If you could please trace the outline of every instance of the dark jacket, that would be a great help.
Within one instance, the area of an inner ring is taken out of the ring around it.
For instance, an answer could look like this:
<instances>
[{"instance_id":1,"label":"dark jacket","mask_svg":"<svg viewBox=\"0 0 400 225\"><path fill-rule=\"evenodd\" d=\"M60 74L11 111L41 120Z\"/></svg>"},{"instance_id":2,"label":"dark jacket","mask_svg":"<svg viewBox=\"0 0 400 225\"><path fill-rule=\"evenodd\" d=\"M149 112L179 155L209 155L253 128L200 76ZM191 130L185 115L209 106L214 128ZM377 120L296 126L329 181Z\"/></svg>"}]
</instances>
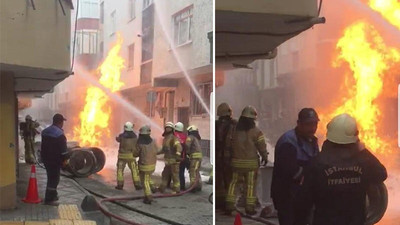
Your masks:
<instances>
[{"instance_id":1,"label":"dark jacket","mask_svg":"<svg viewBox=\"0 0 400 225\"><path fill-rule=\"evenodd\" d=\"M233 130L235 129L237 122L236 120L229 118L231 117L224 116L226 117L221 117L216 121L215 130L216 142L216 146L215 148L216 152L215 154L218 161L223 160L230 163L232 149L226 146L226 143L230 143L231 142L233 137L228 137L228 133L233 135ZM218 165L217 163L217 167L219 167Z\"/></svg>"},{"instance_id":2,"label":"dark jacket","mask_svg":"<svg viewBox=\"0 0 400 225\"><path fill-rule=\"evenodd\" d=\"M308 166L311 159L318 155L319 151L317 138L315 137L310 140L306 140L298 135L296 128L287 132L280 137L275 147L275 156L273 174L271 188L271 197L273 198L276 208L279 208L279 204L293 204L301 188L301 184L304 170Z\"/></svg>"},{"instance_id":3,"label":"dark jacket","mask_svg":"<svg viewBox=\"0 0 400 225\"><path fill-rule=\"evenodd\" d=\"M51 125L51 126L47 128L42 131L41 156L42 160L45 164L49 164L60 165L67 155L67 140L62 129L54 125Z\"/></svg>"},{"instance_id":4,"label":"dark jacket","mask_svg":"<svg viewBox=\"0 0 400 225\"><path fill-rule=\"evenodd\" d=\"M384 181L387 177L387 173L385 168L376 157L372 155L369 151L357 143L355 144L341 145L333 143L329 141L325 141L323 145L321 153L311 163L309 169L306 173L304 182L305 192L305 203L309 208L315 203L314 225L364 225L366 217L365 210L367 187L372 184L378 184Z\"/></svg>"}]
</instances>

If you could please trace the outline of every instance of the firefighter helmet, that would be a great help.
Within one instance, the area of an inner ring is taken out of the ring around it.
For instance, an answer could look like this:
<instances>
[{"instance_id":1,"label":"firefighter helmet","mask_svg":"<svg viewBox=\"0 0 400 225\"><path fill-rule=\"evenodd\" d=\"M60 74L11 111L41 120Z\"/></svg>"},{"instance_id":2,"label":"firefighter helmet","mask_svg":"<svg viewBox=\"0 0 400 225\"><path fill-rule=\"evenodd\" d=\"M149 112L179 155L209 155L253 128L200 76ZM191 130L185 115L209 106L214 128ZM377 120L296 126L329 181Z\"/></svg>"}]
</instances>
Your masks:
<instances>
[{"instance_id":1,"label":"firefighter helmet","mask_svg":"<svg viewBox=\"0 0 400 225\"><path fill-rule=\"evenodd\" d=\"M198 130L197 126L193 125L192 125L188 127L187 130L189 132L198 131Z\"/></svg>"},{"instance_id":2,"label":"firefighter helmet","mask_svg":"<svg viewBox=\"0 0 400 225\"><path fill-rule=\"evenodd\" d=\"M246 106L243 110L241 116L244 117L255 119L257 119L257 113L256 109L252 106L248 105L250 106Z\"/></svg>"},{"instance_id":3,"label":"firefighter helmet","mask_svg":"<svg viewBox=\"0 0 400 225\"><path fill-rule=\"evenodd\" d=\"M26 115L25 120L32 120L32 117L30 115Z\"/></svg>"},{"instance_id":4,"label":"firefighter helmet","mask_svg":"<svg viewBox=\"0 0 400 225\"><path fill-rule=\"evenodd\" d=\"M217 108L217 116L221 117L222 116L232 116L232 110L230 106L226 103L221 103Z\"/></svg>"},{"instance_id":5,"label":"firefighter helmet","mask_svg":"<svg viewBox=\"0 0 400 225\"><path fill-rule=\"evenodd\" d=\"M332 142L339 144L346 144L355 143L359 140L358 136L358 132L356 120L348 114L344 113L336 116L328 123L327 128L327 139Z\"/></svg>"},{"instance_id":6,"label":"firefighter helmet","mask_svg":"<svg viewBox=\"0 0 400 225\"><path fill-rule=\"evenodd\" d=\"M167 122L164 127L165 128L170 128L174 129L175 126L174 125L172 122Z\"/></svg>"},{"instance_id":7,"label":"firefighter helmet","mask_svg":"<svg viewBox=\"0 0 400 225\"><path fill-rule=\"evenodd\" d=\"M132 123L128 121L128 123L127 121L124 125L124 131L133 131L133 127L134 127L133 123Z\"/></svg>"},{"instance_id":8,"label":"firefighter helmet","mask_svg":"<svg viewBox=\"0 0 400 225\"><path fill-rule=\"evenodd\" d=\"M175 125L175 130L181 132L183 132L184 128L184 127L183 123L179 122L178 121Z\"/></svg>"},{"instance_id":9,"label":"firefighter helmet","mask_svg":"<svg viewBox=\"0 0 400 225\"><path fill-rule=\"evenodd\" d=\"M146 126L141 127L139 131L139 134L146 135L150 135L151 133L151 129L148 125L144 125Z\"/></svg>"}]
</instances>

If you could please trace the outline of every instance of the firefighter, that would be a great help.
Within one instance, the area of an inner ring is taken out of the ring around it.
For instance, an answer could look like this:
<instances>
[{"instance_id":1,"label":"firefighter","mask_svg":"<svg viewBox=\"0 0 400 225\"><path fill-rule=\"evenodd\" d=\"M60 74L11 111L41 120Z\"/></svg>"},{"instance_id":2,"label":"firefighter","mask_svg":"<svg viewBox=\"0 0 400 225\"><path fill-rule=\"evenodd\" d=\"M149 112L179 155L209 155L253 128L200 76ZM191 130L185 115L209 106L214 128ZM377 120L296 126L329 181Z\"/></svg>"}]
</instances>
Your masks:
<instances>
[{"instance_id":1,"label":"firefighter","mask_svg":"<svg viewBox=\"0 0 400 225\"><path fill-rule=\"evenodd\" d=\"M303 188L302 184L304 176L304 171L309 164L310 160L317 156L319 152L318 141L315 135L317 128L319 119L316 111L312 108L303 108L299 113L296 128L288 131L279 138L275 147L275 156L272 180L271 189L271 195L274 205L278 212L279 224L284 225L305 224L309 223L311 212L305 208L303 204L300 200L300 196L299 191Z\"/></svg>"},{"instance_id":2,"label":"firefighter","mask_svg":"<svg viewBox=\"0 0 400 225\"><path fill-rule=\"evenodd\" d=\"M311 163L310 167L305 176L304 183L306 194L306 204L310 208L314 205L315 209L313 225L361 225L366 224L366 196L367 188L372 185L380 185L387 177L387 172L385 168L373 154L371 154L359 140L356 120L348 114L340 114L332 119L327 126L327 139L323 144L321 152ZM374 205L375 209L380 205Z\"/></svg>"},{"instance_id":3,"label":"firefighter","mask_svg":"<svg viewBox=\"0 0 400 225\"><path fill-rule=\"evenodd\" d=\"M165 162L165 166L162 173L162 183L160 187L160 192L164 192L171 178L173 182L173 193L177 193L180 191L179 170L179 164L181 160L182 147L178 139L174 135L174 124L171 122L167 122L165 125L163 136L164 137L163 141L163 145L161 151L164 155Z\"/></svg>"},{"instance_id":4,"label":"firefighter","mask_svg":"<svg viewBox=\"0 0 400 225\"><path fill-rule=\"evenodd\" d=\"M183 123L179 122L178 121L175 125L175 132L174 134L178 139L182 147L182 151L181 158L182 158L180 162L179 169L180 189L182 191L186 190L185 189L185 169L188 170L189 170L190 164L190 162L187 156L187 151L185 145L186 140L187 136L184 132L184 127Z\"/></svg>"},{"instance_id":5,"label":"firefighter","mask_svg":"<svg viewBox=\"0 0 400 225\"><path fill-rule=\"evenodd\" d=\"M235 130L233 133L232 144L232 149L231 164L233 172L226 199L226 204L225 211L229 216L235 208L235 202L236 198L235 194L235 190L239 177L244 177L244 181L246 186L245 191L245 197L246 201L245 210L248 215L252 215L256 214L255 208L256 200L256 195L257 173L260 165L259 156L260 155L264 164L268 161L268 154L264 137L262 131L256 126L255 121L257 118L257 113L255 108L251 106L246 106L243 110Z\"/></svg>"},{"instance_id":6,"label":"firefighter","mask_svg":"<svg viewBox=\"0 0 400 225\"><path fill-rule=\"evenodd\" d=\"M25 118L25 123L21 123L21 135L24 141L25 145L25 162L28 164L34 164L36 161L35 152L34 148L35 136L40 133L35 129L40 126L38 125L40 124L35 121L33 121L32 117L28 114Z\"/></svg>"},{"instance_id":7,"label":"firefighter","mask_svg":"<svg viewBox=\"0 0 400 225\"><path fill-rule=\"evenodd\" d=\"M199 174L202 158L202 150L200 144L201 137L200 137L198 129L195 125L192 125L187 128L188 134L188 136L185 143L188 154L190 161L190 166L189 170L190 178L190 186L192 187L196 182L197 179L198 181L197 186L194 188L192 192L194 192L201 191L202 185L200 173Z\"/></svg>"},{"instance_id":8,"label":"firefighter","mask_svg":"<svg viewBox=\"0 0 400 225\"><path fill-rule=\"evenodd\" d=\"M55 114L53 117L53 124L47 128L42 131L41 155L42 161L45 167L47 175L47 183L45 195L44 203L50 205L58 205L57 201L58 199L57 187L59 183L60 179L60 170L62 166L67 160L68 155L67 148L67 140L65 136L62 128L66 119L60 114Z\"/></svg>"},{"instance_id":9,"label":"firefighter","mask_svg":"<svg viewBox=\"0 0 400 225\"><path fill-rule=\"evenodd\" d=\"M232 118L232 109L227 103L223 103L218 106L217 111L218 121L217 119L215 127L216 133L215 155L216 157L216 179L215 183L216 195L216 208L224 210L225 206L226 193L228 192L229 185L231 178L232 174L231 161L231 148L227 148L226 143L231 141L232 137L227 133L233 134L233 131L236 126L237 122L236 120Z\"/></svg>"},{"instance_id":10,"label":"firefighter","mask_svg":"<svg viewBox=\"0 0 400 225\"><path fill-rule=\"evenodd\" d=\"M140 176L141 181L144 188L144 193L145 197L143 201L146 204L151 204L152 200L153 200L152 196L152 192L154 193L158 191L154 184L152 180L151 176L155 170L157 160L158 148L156 144L153 140L150 135L151 131L150 127L146 125L140 128L139 133L139 137L137 141L137 146L136 151L134 155L139 157L138 166L139 166Z\"/></svg>"},{"instance_id":11,"label":"firefighter","mask_svg":"<svg viewBox=\"0 0 400 225\"><path fill-rule=\"evenodd\" d=\"M117 142L119 142L119 147L117 165L117 185L115 188L122 191L124 184L124 170L127 164L130 170L133 182L136 190L142 189L141 181L140 180L136 158L133 154L136 149L137 136L133 130L134 125L130 122L126 122L124 126L124 132L119 135L116 139Z\"/></svg>"}]
</instances>

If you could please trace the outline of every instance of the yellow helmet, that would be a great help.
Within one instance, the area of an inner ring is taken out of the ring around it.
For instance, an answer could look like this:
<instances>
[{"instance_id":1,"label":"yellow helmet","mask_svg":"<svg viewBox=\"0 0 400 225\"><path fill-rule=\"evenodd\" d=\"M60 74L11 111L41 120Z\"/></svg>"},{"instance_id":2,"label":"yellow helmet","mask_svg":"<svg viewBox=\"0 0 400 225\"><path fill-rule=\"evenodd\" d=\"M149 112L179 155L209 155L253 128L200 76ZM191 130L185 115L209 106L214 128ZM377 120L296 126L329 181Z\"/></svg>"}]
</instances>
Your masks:
<instances>
[{"instance_id":1,"label":"yellow helmet","mask_svg":"<svg viewBox=\"0 0 400 225\"><path fill-rule=\"evenodd\" d=\"M170 122L167 122L164 127L165 128L169 128L167 127L174 129L175 126L174 123Z\"/></svg>"},{"instance_id":2,"label":"yellow helmet","mask_svg":"<svg viewBox=\"0 0 400 225\"><path fill-rule=\"evenodd\" d=\"M198 130L197 126L193 125L192 125L188 127L187 130L188 132L197 131L198 131Z\"/></svg>"},{"instance_id":3,"label":"yellow helmet","mask_svg":"<svg viewBox=\"0 0 400 225\"><path fill-rule=\"evenodd\" d=\"M222 116L232 116L232 110L230 106L226 103L221 103L217 108L217 116L221 117Z\"/></svg>"},{"instance_id":4,"label":"yellow helmet","mask_svg":"<svg viewBox=\"0 0 400 225\"><path fill-rule=\"evenodd\" d=\"M250 106L246 106L242 111L242 112L241 116L244 117L255 119L257 119L257 113L256 109L252 106L248 105Z\"/></svg>"},{"instance_id":5,"label":"yellow helmet","mask_svg":"<svg viewBox=\"0 0 400 225\"><path fill-rule=\"evenodd\" d=\"M139 134L146 135L152 134L151 133L151 128L147 125L143 126L142 126L139 131Z\"/></svg>"},{"instance_id":6,"label":"yellow helmet","mask_svg":"<svg viewBox=\"0 0 400 225\"><path fill-rule=\"evenodd\" d=\"M359 140L358 135L358 130L356 120L348 114L344 113L336 116L328 123L327 128L327 139L330 141L334 143L341 144L346 144L355 143Z\"/></svg>"}]
</instances>

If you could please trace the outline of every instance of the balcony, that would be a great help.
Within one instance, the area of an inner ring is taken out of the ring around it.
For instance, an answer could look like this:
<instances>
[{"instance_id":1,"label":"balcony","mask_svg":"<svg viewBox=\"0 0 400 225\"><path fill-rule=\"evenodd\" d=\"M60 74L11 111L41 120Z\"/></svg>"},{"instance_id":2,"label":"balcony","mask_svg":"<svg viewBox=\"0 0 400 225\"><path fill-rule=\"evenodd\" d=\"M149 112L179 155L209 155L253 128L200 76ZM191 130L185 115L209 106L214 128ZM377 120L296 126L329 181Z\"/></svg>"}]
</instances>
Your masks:
<instances>
[{"instance_id":1,"label":"balcony","mask_svg":"<svg viewBox=\"0 0 400 225\"><path fill-rule=\"evenodd\" d=\"M276 49L280 44L319 23L324 23L325 19L319 17L319 9L317 0L281 0L277 1L257 0L249 0L245 1L239 0L217 0L216 3L216 63L217 69L226 69L244 66L257 59L267 59L274 58L277 52Z\"/></svg>"},{"instance_id":2,"label":"balcony","mask_svg":"<svg viewBox=\"0 0 400 225\"><path fill-rule=\"evenodd\" d=\"M14 75L15 81L15 91L20 95L28 97L40 96L52 90L53 87L71 74L70 54L71 50L70 42L71 38L71 10L73 6L70 0L50 1L28 1L17 0L13 1L1 1L0 4L0 72Z\"/></svg>"}]
</instances>

